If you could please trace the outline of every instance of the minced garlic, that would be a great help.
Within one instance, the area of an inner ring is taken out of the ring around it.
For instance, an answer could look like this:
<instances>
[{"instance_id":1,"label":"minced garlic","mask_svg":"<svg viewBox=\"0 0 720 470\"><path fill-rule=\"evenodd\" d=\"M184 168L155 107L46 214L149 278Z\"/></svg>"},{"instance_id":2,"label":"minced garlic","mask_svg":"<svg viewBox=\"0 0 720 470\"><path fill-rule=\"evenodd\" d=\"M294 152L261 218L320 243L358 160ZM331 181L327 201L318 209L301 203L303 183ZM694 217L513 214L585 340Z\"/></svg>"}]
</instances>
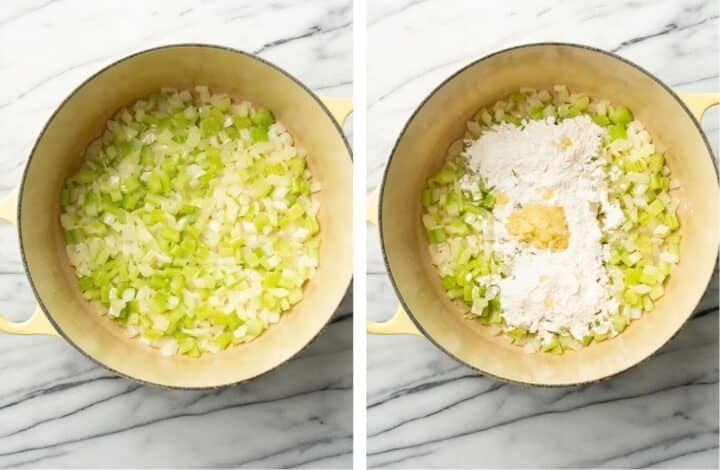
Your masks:
<instances>
[{"instance_id":1,"label":"minced garlic","mask_svg":"<svg viewBox=\"0 0 720 470\"><path fill-rule=\"evenodd\" d=\"M522 242L530 244L538 248L548 248L558 251L566 249L568 245L569 233L564 208L556 206L548 206L536 204L528 204L523 207L512 212L509 217L506 227L509 233Z\"/></svg>"}]
</instances>

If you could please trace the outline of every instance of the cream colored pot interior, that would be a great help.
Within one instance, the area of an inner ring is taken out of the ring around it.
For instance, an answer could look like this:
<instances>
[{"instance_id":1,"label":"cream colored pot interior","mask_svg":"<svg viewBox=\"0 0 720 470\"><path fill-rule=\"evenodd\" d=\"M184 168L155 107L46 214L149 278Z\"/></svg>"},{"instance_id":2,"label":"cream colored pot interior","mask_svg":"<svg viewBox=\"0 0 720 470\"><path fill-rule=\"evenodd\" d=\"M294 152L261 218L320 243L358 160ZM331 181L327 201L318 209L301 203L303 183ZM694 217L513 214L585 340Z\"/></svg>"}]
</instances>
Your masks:
<instances>
[{"instance_id":1,"label":"cream colored pot interior","mask_svg":"<svg viewBox=\"0 0 720 470\"><path fill-rule=\"evenodd\" d=\"M333 120L311 94L295 81L275 68L248 55L220 48L197 46L177 46L148 51L124 60L94 76L63 104L44 131L31 157L20 193L20 234L28 271L38 296L59 332L86 354L108 367L133 378L158 384L183 387L211 387L247 380L277 366L299 351L318 334L342 299L350 280L352 271L352 173L349 152ZM257 340L216 355L206 355L199 359L181 358L162 358L158 353L123 335L122 330L92 310L79 292L65 252L60 230L58 195L65 176L78 166L84 147L101 133L105 122L116 110L163 87L187 88L202 84L238 99L246 99L269 107L301 145L307 148L310 170L322 186L319 220L321 227L320 269L307 286L301 303Z\"/></svg>"},{"instance_id":2,"label":"cream colored pot interior","mask_svg":"<svg viewBox=\"0 0 720 470\"><path fill-rule=\"evenodd\" d=\"M673 95L638 68L607 54L580 47L557 45L538 45L509 50L489 57L459 72L438 89L419 109L400 138L388 165L380 203L380 221L384 248L391 274L406 308L424 334L454 357L484 372L504 379L533 384L558 385L580 383L601 379L627 369L652 354L675 334L687 319L703 293L713 271L718 247L720 210L717 178L710 153L693 119ZM562 355L526 354L502 338L493 336L477 322L466 320L441 290L438 276L430 261L421 220L420 192L427 178L441 167L448 145L463 134L464 124L481 106L490 104L519 87L548 87L554 84L566 84L573 90L627 105L646 126L658 147L665 150L668 163L681 188L675 191L681 202L679 213L683 238L681 261L666 285L666 293L653 310L615 339Z\"/></svg>"}]
</instances>

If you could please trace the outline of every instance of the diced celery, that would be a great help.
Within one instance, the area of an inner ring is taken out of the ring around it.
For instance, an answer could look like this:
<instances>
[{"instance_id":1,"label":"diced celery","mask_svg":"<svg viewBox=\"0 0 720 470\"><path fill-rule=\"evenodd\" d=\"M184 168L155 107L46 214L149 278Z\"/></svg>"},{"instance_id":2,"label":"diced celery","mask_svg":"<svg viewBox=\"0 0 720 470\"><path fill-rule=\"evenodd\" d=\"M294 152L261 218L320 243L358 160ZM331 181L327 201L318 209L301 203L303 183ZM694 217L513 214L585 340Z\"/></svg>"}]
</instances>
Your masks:
<instances>
[{"instance_id":1,"label":"diced celery","mask_svg":"<svg viewBox=\"0 0 720 470\"><path fill-rule=\"evenodd\" d=\"M611 323L613 327L618 333L623 332L627 325L627 321L625 317L621 315L616 315L611 318Z\"/></svg>"},{"instance_id":2,"label":"diced celery","mask_svg":"<svg viewBox=\"0 0 720 470\"><path fill-rule=\"evenodd\" d=\"M64 230L64 238L67 243L72 245L80 243L84 237L79 229Z\"/></svg>"},{"instance_id":3,"label":"diced celery","mask_svg":"<svg viewBox=\"0 0 720 470\"><path fill-rule=\"evenodd\" d=\"M245 324L247 327L247 334L250 336L256 336L263 332L265 328L265 324L261 319L257 318L250 318L246 320Z\"/></svg>"},{"instance_id":4,"label":"diced celery","mask_svg":"<svg viewBox=\"0 0 720 470\"><path fill-rule=\"evenodd\" d=\"M627 107L623 106L618 106L613 109L609 114L610 120L615 124L620 124L624 126L633 121L633 115L631 111Z\"/></svg>"},{"instance_id":5,"label":"diced celery","mask_svg":"<svg viewBox=\"0 0 720 470\"><path fill-rule=\"evenodd\" d=\"M66 207L70 204L71 199L70 198L70 192L68 188L64 188L61 190L60 197L60 202L61 206Z\"/></svg>"},{"instance_id":6,"label":"diced celery","mask_svg":"<svg viewBox=\"0 0 720 470\"><path fill-rule=\"evenodd\" d=\"M627 138L627 134L626 127L622 124L615 124L609 127L609 134L612 142L613 141Z\"/></svg>"},{"instance_id":7,"label":"diced celery","mask_svg":"<svg viewBox=\"0 0 720 470\"><path fill-rule=\"evenodd\" d=\"M444 241L446 237L444 229L433 229L431 230L427 230L426 233L429 243L434 244L440 243Z\"/></svg>"},{"instance_id":8,"label":"diced celery","mask_svg":"<svg viewBox=\"0 0 720 470\"><path fill-rule=\"evenodd\" d=\"M604 341L609 338L609 333L595 333L593 337L594 341L598 343Z\"/></svg>"},{"instance_id":9,"label":"diced celery","mask_svg":"<svg viewBox=\"0 0 720 470\"><path fill-rule=\"evenodd\" d=\"M597 124L604 127L609 125L610 121L608 117L604 115L599 115L599 114L593 116L593 121Z\"/></svg>"},{"instance_id":10,"label":"diced celery","mask_svg":"<svg viewBox=\"0 0 720 470\"><path fill-rule=\"evenodd\" d=\"M422 195L421 200L423 206L428 207L432 202L432 190L429 188L427 188L422 191Z\"/></svg>"},{"instance_id":11,"label":"diced celery","mask_svg":"<svg viewBox=\"0 0 720 470\"><path fill-rule=\"evenodd\" d=\"M525 338L527 334L527 330L526 330L522 328L513 328L513 329L507 332L507 335L513 339L514 341L518 341L523 339Z\"/></svg>"},{"instance_id":12,"label":"diced celery","mask_svg":"<svg viewBox=\"0 0 720 470\"><path fill-rule=\"evenodd\" d=\"M200 129L204 137L215 135L222 129L222 122L215 116L208 116L200 121Z\"/></svg>"},{"instance_id":13,"label":"diced celery","mask_svg":"<svg viewBox=\"0 0 720 470\"><path fill-rule=\"evenodd\" d=\"M234 125L239 129L250 128L253 124L249 117L243 116L239 116L237 115L233 117L233 119Z\"/></svg>"},{"instance_id":14,"label":"diced celery","mask_svg":"<svg viewBox=\"0 0 720 470\"><path fill-rule=\"evenodd\" d=\"M251 129L250 133L251 141L255 143L268 141L268 131L267 127L260 126L256 126Z\"/></svg>"},{"instance_id":15,"label":"diced celery","mask_svg":"<svg viewBox=\"0 0 720 470\"><path fill-rule=\"evenodd\" d=\"M271 111L266 108L259 108L253 113L252 118L253 123L259 126L267 128L276 121Z\"/></svg>"},{"instance_id":16,"label":"diced celery","mask_svg":"<svg viewBox=\"0 0 720 470\"><path fill-rule=\"evenodd\" d=\"M433 177L433 180L441 184L448 184L454 182L456 178L456 175L454 171L448 168L444 168Z\"/></svg>"}]
</instances>

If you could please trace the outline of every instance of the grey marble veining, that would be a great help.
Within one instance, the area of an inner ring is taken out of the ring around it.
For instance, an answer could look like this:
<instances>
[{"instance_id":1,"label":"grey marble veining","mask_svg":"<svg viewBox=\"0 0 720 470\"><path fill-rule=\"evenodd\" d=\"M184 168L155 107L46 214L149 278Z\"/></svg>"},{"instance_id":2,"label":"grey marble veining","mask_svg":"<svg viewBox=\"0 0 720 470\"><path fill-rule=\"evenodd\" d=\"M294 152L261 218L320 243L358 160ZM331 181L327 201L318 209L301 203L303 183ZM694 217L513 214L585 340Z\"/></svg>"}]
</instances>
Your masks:
<instances>
[{"instance_id":1,"label":"grey marble veining","mask_svg":"<svg viewBox=\"0 0 720 470\"><path fill-rule=\"evenodd\" d=\"M16 337L0 334L0 467L223 467L227 466L272 467L350 467L352 458L352 297L349 292L330 324L309 348L280 368L245 385L210 392L180 392L147 387L122 379L93 364L60 339L47 337ZM254 2L250 1L97 2L88 0L43 0L0 2L0 188L0 197L17 185L32 144L48 117L65 96L88 76L113 61L131 53L157 45L185 42L217 43L253 52L283 67L321 95L350 96L352 91L352 3L344 0ZM33 307L33 296L22 272L15 231L5 224L0 225L0 313L16 320L27 316Z\"/></svg>"},{"instance_id":2,"label":"grey marble veining","mask_svg":"<svg viewBox=\"0 0 720 470\"><path fill-rule=\"evenodd\" d=\"M422 337L368 337L368 466L425 467L718 467L718 279L716 275L691 321L674 340L652 359L611 380L578 388L536 389L504 384L479 375L451 359ZM641 65L675 88L684 91L717 91L720 87L718 79L718 1L519 1L487 2L459 1L439 2L410 0L393 2L370 0L368 10L368 193L376 187L397 134L420 101L445 78L469 62L496 50L528 42L557 41L576 42L611 50ZM379 321L395 311L396 299L384 269L375 228L368 226L368 317ZM718 108L707 113L702 124L717 156L718 148Z\"/></svg>"}]
</instances>

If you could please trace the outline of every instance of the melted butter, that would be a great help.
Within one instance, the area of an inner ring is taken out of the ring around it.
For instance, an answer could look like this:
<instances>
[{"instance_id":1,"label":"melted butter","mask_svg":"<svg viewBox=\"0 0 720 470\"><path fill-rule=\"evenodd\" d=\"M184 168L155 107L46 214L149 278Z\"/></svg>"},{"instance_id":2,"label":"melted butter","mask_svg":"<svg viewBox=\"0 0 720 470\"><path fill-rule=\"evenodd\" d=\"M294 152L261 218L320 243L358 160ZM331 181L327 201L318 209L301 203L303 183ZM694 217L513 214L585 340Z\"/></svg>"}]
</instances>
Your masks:
<instances>
[{"instance_id":1,"label":"melted butter","mask_svg":"<svg viewBox=\"0 0 720 470\"><path fill-rule=\"evenodd\" d=\"M569 233L564 208L556 206L548 206L536 204L529 204L512 212L506 225L508 232L522 242L527 243L538 248L549 248L556 251L564 250L568 247Z\"/></svg>"}]
</instances>

